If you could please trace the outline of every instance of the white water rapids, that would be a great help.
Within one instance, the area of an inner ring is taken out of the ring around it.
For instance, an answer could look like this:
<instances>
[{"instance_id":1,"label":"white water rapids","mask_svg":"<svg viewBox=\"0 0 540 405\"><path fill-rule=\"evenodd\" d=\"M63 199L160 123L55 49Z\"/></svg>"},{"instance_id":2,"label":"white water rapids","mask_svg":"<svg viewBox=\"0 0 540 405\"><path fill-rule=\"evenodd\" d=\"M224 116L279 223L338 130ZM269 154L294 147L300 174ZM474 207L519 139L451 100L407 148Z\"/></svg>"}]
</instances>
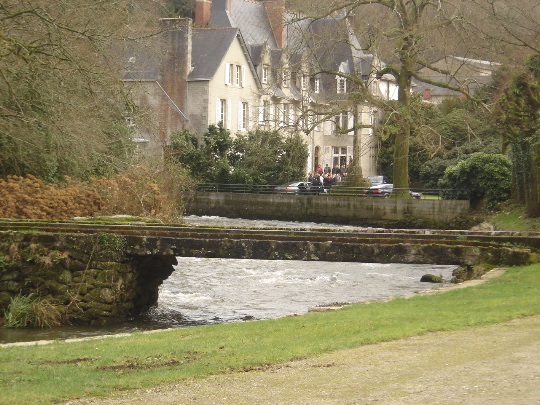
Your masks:
<instances>
[{"instance_id":1,"label":"white water rapids","mask_svg":"<svg viewBox=\"0 0 540 405\"><path fill-rule=\"evenodd\" d=\"M337 303L348 303L392 296L405 296L417 291L440 287L440 284L420 283L420 277L428 272L449 281L455 266L334 262L274 260L186 258L179 257L175 272L162 284L157 306L134 320L117 325L105 327L71 327L36 330L29 329L21 330L0 328L0 343L48 339L57 339L173 327L186 327L211 323L232 322L250 319L264 319L295 314L304 314L312 307ZM185 223L197 225L302 227L315 228L320 227L341 229L354 227L338 225L273 221L255 221L214 217L186 217Z\"/></svg>"}]
</instances>

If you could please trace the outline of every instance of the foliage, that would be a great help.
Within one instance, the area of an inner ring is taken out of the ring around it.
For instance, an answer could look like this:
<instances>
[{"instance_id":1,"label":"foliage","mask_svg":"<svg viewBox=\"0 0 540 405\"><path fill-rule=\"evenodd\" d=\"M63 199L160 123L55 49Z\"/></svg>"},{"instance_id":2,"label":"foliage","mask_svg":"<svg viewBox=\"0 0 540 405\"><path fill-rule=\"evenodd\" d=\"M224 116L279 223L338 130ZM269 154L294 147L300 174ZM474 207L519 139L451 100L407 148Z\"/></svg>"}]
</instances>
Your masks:
<instances>
[{"instance_id":1,"label":"foliage","mask_svg":"<svg viewBox=\"0 0 540 405\"><path fill-rule=\"evenodd\" d=\"M276 131L264 131L258 130L244 135L239 135L235 140L229 156L235 168L234 174L239 172L244 173L250 184L281 184L292 180L304 178L307 159L307 147L300 136L295 135L284 137Z\"/></svg>"},{"instance_id":2,"label":"foliage","mask_svg":"<svg viewBox=\"0 0 540 405\"><path fill-rule=\"evenodd\" d=\"M511 80L508 86L498 100L496 114L497 121L503 130L505 137L511 145L511 156L514 170L515 184L515 198L517 202L524 203L529 217L540 217L540 104L540 54L533 54L526 62L527 68Z\"/></svg>"},{"instance_id":3,"label":"foliage","mask_svg":"<svg viewBox=\"0 0 540 405\"><path fill-rule=\"evenodd\" d=\"M471 205L474 208L484 205L487 209L491 208L497 204L505 201L510 197L511 183L511 164L509 160L506 156L498 154L488 154L481 152L473 154L467 159L458 163L457 165L448 167L445 171L443 178L439 182L439 188L448 189L452 189L446 193L445 198L465 198L470 199Z\"/></svg>"},{"instance_id":4,"label":"foliage","mask_svg":"<svg viewBox=\"0 0 540 405\"><path fill-rule=\"evenodd\" d=\"M132 135L125 121L126 108L130 103L128 94L121 81L116 59L119 40L130 37L150 36L152 29L148 21L158 22L157 4L128 1L105 2L90 0L77 0L57 2L46 0L28 0L24 1L6 0L0 4L0 166L0 176L31 174L48 182L60 181L64 176L82 179L92 174L101 175L116 172L133 150Z\"/></svg>"},{"instance_id":5,"label":"foliage","mask_svg":"<svg viewBox=\"0 0 540 405\"><path fill-rule=\"evenodd\" d=\"M187 131L180 131L172 135L171 156L174 161L188 167L192 176L204 182L211 182L227 184L278 184L305 177L305 170L308 154L306 145L298 135L284 136L275 131L251 131L246 134L239 134L233 139L220 122L217 126L213 125L209 126L208 132L203 136L203 145L199 143L196 136Z\"/></svg>"},{"instance_id":6,"label":"foliage","mask_svg":"<svg viewBox=\"0 0 540 405\"><path fill-rule=\"evenodd\" d=\"M46 300L31 294L27 296L19 295L13 298L10 303L5 312L5 326L13 328L37 327L41 328L59 326L66 323L65 317L61 312L58 307L52 304Z\"/></svg>"},{"instance_id":7,"label":"foliage","mask_svg":"<svg viewBox=\"0 0 540 405\"><path fill-rule=\"evenodd\" d=\"M426 104L418 97L412 97L411 110L414 115L415 124L411 129L411 134L409 150L409 164L410 184L420 185L424 188L434 189L438 187L438 181L443 175L446 167L453 165L476 152L499 153L501 149L501 143L499 134L490 114L486 109L471 101L457 98L446 100L439 105ZM380 173L391 177L392 173L395 138L395 133L400 131L400 126L391 113L379 128L379 133L383 139L379 154Z\"/></svg>"}]
</instances>

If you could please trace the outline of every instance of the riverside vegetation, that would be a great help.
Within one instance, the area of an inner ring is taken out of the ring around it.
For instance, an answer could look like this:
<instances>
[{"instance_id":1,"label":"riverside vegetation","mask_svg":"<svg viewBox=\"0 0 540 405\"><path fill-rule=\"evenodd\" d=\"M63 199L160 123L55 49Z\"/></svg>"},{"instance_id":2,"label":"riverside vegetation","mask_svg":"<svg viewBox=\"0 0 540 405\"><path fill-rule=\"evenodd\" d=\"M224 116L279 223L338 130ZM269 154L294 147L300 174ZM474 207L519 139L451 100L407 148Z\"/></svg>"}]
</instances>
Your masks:
<instances>
[{"instance_id":1,"label":"riverside vegetation","mask_svg":"<svg viewBox=\"0 0 540 405\"><path fill-rule=\"evenodd\" d=\"M512 268L502 276L479 286L460 289L432 295L418 295L408 299L400 298L382 303L354 304L333 312L311 313L306 315L261 321L203 326L148 334L140 333L123 337L110 337L72 342L56 342L42 346L1 347L0 404L49 404L89 396L105 396L114 392L154 386L187 379L237 371L261 370L271 365L318 355L332 351L403 338L435 331L457 330L474 326L485 325L540 313L540 263L529 266Z\"/></svg>"}]
</instances>

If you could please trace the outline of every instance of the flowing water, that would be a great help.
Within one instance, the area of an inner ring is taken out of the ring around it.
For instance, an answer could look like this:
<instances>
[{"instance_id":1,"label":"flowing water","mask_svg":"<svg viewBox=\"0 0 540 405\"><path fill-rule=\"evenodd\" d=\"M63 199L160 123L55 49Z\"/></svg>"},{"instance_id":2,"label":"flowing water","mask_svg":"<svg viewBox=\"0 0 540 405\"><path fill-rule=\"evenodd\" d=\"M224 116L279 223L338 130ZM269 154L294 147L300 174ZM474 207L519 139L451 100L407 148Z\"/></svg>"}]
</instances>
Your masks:
<instances>
[{"instance_id":1,"label":"flowing water","mask_svg":"<svg viewBox=\"0 0 540 405\"><path fill-rule=\"evenodd\" d=\"M174 327L185 327L213 323L232 322L255 319L264 319L295 314L304 314L312 307L337 303L355 302L391 296L402 296L441 285L419 282L422 275L429 273L441 276L448 281L455 266L395 264L374 264L343 262L299 261L236 259L218 259L182 257L174 272L161 286L158 304L148 312L130 321L107 327L68 327L40 330L23 330L0 328L0 343L40 340L59 339ZM253 221L212 217L186 217L186 223L234 226L319 227L343 229L342 225L319 225L312 223L305 223L274 221Z\"/></svg>"}]
</instances>

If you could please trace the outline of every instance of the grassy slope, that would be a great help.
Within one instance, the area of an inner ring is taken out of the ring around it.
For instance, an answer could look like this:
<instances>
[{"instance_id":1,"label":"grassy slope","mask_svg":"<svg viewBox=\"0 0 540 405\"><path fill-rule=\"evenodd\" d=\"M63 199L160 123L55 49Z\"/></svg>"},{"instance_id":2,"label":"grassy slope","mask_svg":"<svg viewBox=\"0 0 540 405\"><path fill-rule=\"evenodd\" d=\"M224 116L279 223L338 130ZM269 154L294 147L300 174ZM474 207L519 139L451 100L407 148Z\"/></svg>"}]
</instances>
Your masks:
<instances>
[{"instance_id":1,"label":"grassy slope","mask_svg":"<svg viewBox=\"0 0 540 405\"><path fill-rule=\"evenodd\" d=\"M503 207L498 211L492 214L486 216L486 221L495 225L496 230L513 231L527 231L540 232L540 218L526 218L523 207L508 205Z\"/></svg>"},{"instance_id":2,"label":"grassy slope","mask_svg":"<svg viewBox=\"0 0 540 405\"><path fill-rule=\"evenodd\" d=\"M182 379L260 367L270 364L316 355L326 352L426 333L432 331L457 329L498 322L517 317L540 314L540 264L530 266L510 269L505 275L481 286L450 291L442 294L415 297L411 299L396 299L387 303L357 304L335 312L320 313L263 321L205 326L151 334L137 334L130 337L110 338L73 343L60 342L45 346L0 348L0 404L48 404L87 395L106 395L113 390L123 390L157 385Z\"/></svg>"}]
</instances>

